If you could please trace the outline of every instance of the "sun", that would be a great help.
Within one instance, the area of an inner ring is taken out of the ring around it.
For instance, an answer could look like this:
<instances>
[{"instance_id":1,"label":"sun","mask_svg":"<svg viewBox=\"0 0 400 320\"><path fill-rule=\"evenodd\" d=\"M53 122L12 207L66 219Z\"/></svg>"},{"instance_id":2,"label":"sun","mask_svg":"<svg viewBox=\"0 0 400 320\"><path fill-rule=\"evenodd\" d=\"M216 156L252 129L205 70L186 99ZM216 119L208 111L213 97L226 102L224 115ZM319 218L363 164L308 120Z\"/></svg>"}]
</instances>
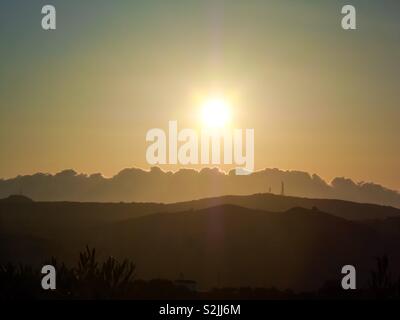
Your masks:
<instances>
[{"instance_id":1,"label":"sun","mask_svg":"<svg viewBox=\"0 0 400 320\"><path fill-rule=\"evenodd\" d=\"M225 127L230 123L231 119L231 107L230 103L226 99L218 97L213 97L215 98L210 98L204 101L201 112L202 122L204 126L208 128L221 129Z\"/></svg>"}]
</instances>

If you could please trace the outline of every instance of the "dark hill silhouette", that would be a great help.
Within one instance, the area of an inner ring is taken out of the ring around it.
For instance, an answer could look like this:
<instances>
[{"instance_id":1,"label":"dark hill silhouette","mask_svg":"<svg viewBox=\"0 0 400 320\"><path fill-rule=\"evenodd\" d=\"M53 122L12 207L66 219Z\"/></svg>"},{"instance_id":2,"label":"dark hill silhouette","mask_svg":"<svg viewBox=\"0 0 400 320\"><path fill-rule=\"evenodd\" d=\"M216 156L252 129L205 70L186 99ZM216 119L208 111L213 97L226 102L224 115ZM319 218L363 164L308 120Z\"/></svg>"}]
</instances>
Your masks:
<instances>
[{"instance_id":1,"label":"dark hill silhouette","mask_svg":"<svg viewBox=\"0 0 400 320\"><path fill-rule=\"evenodd\" d=\"M37 201L69 201L92 202L160 202L169 203L187 201L209 197L215 197L227 195L246 195L265 192L271 189L273 194L280 194L282 181L284 183L285 195L313 198L339 199L363 203L373 203L391 206L400 208L400 196L398 192L370 182L357 183L347 178L335 178L329 184L317 175L298 171L284 171L276 169L266 169L255 172L248 176L236 176L233 171L226 174L216 169L205 168L200 171L182 169L176 172L165 172L156 166L148 171L135 168L123 170L112 178L106 178L99 174L89 175L79 174L73 170L66 170L53 175L40 173L28 176L19 176L15 178L6 180L0 179L0 198L9 196L23 190L26 195Z\"/></svg>"},{"instance_id":2,"label":"dark hill silhouette","mask_svg":"<svg viewBox=\"0 0 400 320\"><path fill-rule=\"evenodd\" d=\"M248 196L227 196L215 198L210 198L180 203L168 204L146 203L85 203L63 202L40 202L0 200L0 217L3 227L7 229L30 233L35 232L39 237L48 230L56 230L62 233L69 232L69 228L84 228L103 223L113 222L159 212L173 212L202 209L226 204L230 204L253 209L277 212L286 211L294 207L302 207L308 209L316 208L322 211L350 220L383 219L389 217L400 216L400 209L370 204L363 204L346 201L323 199L312 199L264 194L257 194Z\"/></svg>"},{"instance_id":3,"label":"dark hill silhouette","mask_svg":"<svg viewBox=\"0 0 400 320\"><path fill-rule=\"evenodd\" d=\"M155 278L176 279L182 271L188 279L195 279L201 288L209 288L213 286L254 286L287 288L305 290L318 288L326 281L337 277L341 267L346 264L358 265L358 280L365 280L374 263L373 258L386 254L390 256L395 270L400 268L400 210L390 207L326 199L312 199L264 194L255 194L250 196L229 196L170 204L144 203L86 203L60 202L0 201L0 263L15 262L38 264L52 255L68 263L73 263L77 252L87 245L97 248L100 256L128 257L137 264L138 276L147 280Z\"/></svg>"},{"instance_id":4,"label":"dark hill silhouette","mask_svg":"<svg viewBox=\"0 0 400 320\"><path fill-rule=\"evenodd\" d=\"M155 278L176 279L182 271L187 278L197 281L200 289L215 286L226 286L230 287L253 286L288 288L302 290L319 288L326 280L337 278L341 267L346 264L355 264L358 268L358 278L361 284L366 279L375 262L373 258L385 254L389 255L395 270L400 267L400 229L396 228L389 230L392 218L386 220L350 221L319 210L294 207L284 212L273 212L251 209L229 204L200 209L186 209L179 212L165 212L173 206L153 204L35 203L27 204L0 203L1 262L16 262L35 263L52 256L67 262L73 262L78 251L87 244L97 248L101 257L112 255L118 258L129 258L137 264L137 276L148 280Z\"/></svg>"},{"instance_id":5,"label":"dark hill silhouette","mask_svg":"<svg viewBox=\"0 0 400 320\"><path fill-rule=\"evenodd\" d=\"M365 280L374 262L372 257L378 256L386 250L385 241L370 225L348 221L320 211L301 208L293 208L283 213L274 213L249 209L231 205L224 205L211 208L174 213L162 213L145 216L116 223L99 231L96 243L106 247L106 251L117 250L119 256L128 256L135 257L142 277L150 279L155 276L170 279L176 277L177 272L184 272L187 277L195 279L205 288L212 286L276 286L280 288L304 289L315 289L328 279L337 278L342 266L348 264L360 266L359 278L361 282ZM103 238L113 239L111 244L104 243ZM397 260L398 255L393 252Z\"/></svg>"},{"instance_id":6,"label":"dark hill silhouette","mask_svg":"<svg viewBox=\"0 0 400 320\"><path fill-rule=\"evenodd\" d=\"M270 194L256 194L249 196L230 196L205 199L187 202L171 204L141 203L86 203L52 202L10 201L8 199L0 201L0 232L15 235L24 235L42 238L63 237L69 238L73 234L72 243L79 243L85 240L91 242L90 232L86 231L102 225L160 212L178 212L202 209L227 204L235 205L252 209L276 212L283 212L295 207L302 207L308 209L316 209L350 220L371 220L400 216L400 210L396 208L326 199L311 199L292 197L278 196Z\"/></svg>"},{"instance_id":7,"label":"dark hill silhouette","mask_svg":"<svg viewBox=\"0 0 400 320\"><path fill-rule=\"evenodd\" d=\"M0 202L17 203L29 203L33 202L33 200L25 196L21 195L10 195L9 197L2 199L0 199Z\"/></svg>"},{"instance_id":8,"label":"dark hill silhouette","mask_svg":"<svg viewBox=\"0 0 400 320\"><path fill-rule=\"evenodd\" d=\"M191 209L198 209L225 204L231 204L253 209L272 211L277 212L286 211L294 207L301 207L309 209L316 208L321 210L346 219L353 220L380 219L395 216L400 216L400 209L387 206L383 206L372 204L365 204L340 200L322 199L313 199L275 195L271 194L255 194L247 196L227 196L197 200L173 204L167 206L168 211L179 211Z\"/></svg>"}]
</instances>

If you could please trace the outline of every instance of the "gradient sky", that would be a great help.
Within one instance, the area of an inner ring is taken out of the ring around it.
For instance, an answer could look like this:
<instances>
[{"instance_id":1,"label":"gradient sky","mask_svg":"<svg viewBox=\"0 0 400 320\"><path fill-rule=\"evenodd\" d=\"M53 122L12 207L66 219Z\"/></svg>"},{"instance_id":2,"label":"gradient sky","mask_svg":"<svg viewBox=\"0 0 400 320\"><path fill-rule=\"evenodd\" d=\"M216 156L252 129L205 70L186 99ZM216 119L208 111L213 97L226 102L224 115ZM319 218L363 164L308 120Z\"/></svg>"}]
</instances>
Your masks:
<instances>
[{"instance_id":1,"label":"gradient sky","mask_svg":"<svg viewBox=\"0 0 400 320\"><path fill-rule=\"evenodd\" d=\"M346 176L358 181L372 181L400 190L400 85L400 4L399 0L385 1L240 0L211 1L205 0L115 0L51 0L46 1L2 0L0 4L0 147L0 177L6 178L40 171L53 173L68 168L87 173L100 172L109 177L124 168L136 166L147 168L145 153L147 146L145 139L146 131L155 127L167 128L168 120L178 120L180 128L197 126L195 95L218 91L234 97L234 127L255 129L255 168L271 167L300 170L318 174L328 180L336 176ZM341 6L352 3L357 9L358 31L343 31L340 26ZM41 29L41 7L45 4L55 4L57 11L57 31L45 32Z\"/></svg>"}]
</instances>

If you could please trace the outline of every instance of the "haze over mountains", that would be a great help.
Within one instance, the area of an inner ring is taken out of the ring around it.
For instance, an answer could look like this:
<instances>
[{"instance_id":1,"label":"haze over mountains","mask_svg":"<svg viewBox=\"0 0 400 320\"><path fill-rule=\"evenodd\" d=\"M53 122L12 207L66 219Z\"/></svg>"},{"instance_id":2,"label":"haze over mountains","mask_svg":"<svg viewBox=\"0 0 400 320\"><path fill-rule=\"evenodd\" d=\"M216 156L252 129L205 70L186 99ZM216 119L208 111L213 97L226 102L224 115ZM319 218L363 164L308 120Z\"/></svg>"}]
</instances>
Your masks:
<instances>
[{"instance_id":1,"label":"haze over mountains","mask_svg":"<svg viewBox=\"0 0 400 320\"><path fill-rule=\"evenodd\" d=\"M228 195L247 195L257 193L271 192L277 194L281 194L281 183L284 183L285 195L313 198L339 199L365 203L372 203L391 206L400 208L400 192L372 183L358 183L346 178L336 178L329 184L317 175L311 175L305 172L295 171L284 171L277 169L266 169L254 173L248 176L237 176L232 172L226 174L216 169L205 168L200 171L188 169L182 169L176 172L165 172L155 166L150 171L134 168L123 170L112 178L105 178L100 174L87 175L79 174L72 170L66 170L54 175L41 173L4 180L0 180L0 199L13 194L23 194L37 201L123 202L159 202L168 203Z\"/></svg>"}]
</instances>

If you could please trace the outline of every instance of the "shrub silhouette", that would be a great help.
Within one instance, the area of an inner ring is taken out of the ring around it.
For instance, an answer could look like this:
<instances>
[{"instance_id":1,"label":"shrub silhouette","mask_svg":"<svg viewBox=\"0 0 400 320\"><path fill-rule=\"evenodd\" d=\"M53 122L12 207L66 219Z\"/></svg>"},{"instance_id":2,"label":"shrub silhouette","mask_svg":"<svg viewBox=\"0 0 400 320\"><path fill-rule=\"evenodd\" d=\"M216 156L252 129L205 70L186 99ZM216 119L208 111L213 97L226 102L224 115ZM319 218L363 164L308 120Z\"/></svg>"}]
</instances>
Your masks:
<instances>
[{"instance_id":1,"label":"shrub silhouette","mask_svg":"<svg viewBox=\"0 0 400 320\"><path fill-rule=\"evenodd\" d=\"M20 265L7 264L5 265L0 265L0 285L1 283L0 298L1 300L8 299L29 299L37 296L39 290L35 287L37 287L35 280L36 274L32 267L28 266Z\"/></svg>"},{"instance_id":2,"label":"shrub silhouette","mask_svg":"<svg viewBox=\"0 0 400 320\"><path fill-rule=\"evenodd\" d=\"M370 288L376 298L380 299L399 298L400 279L397 281L393 281L389 269L389 259L385 254L384 256L376 258L377 270L371 270L371 279L369 283Z\"/></svg>"},{"instance_id":3,"label":"shrub silhouette","mask_svg":"<svg viewBox=\"0 0 400 320\"><path fill-rule=\"evenodd\" d=\"M352 299L375 298L386 299L399 298L400 280L393 281L389 271L389 260L387 256L376 258L377 264L377 269L372 271L368 288L347 292L341 289L338 279L326 282L319 291L295 293L290 290L282 291L275 288L253 288L249 287L233 288L214 288L208 291L196 292L191 291L184 287L176 285L173 281L162 279L155 279L148 281L135 279L135 265L129 260L119 261L112 256L101 262L97 258L95 249L91 249L87 246L84 251L80 253L76 266L70 267L52 258L47 264L53 265L57 272L57 289L46 291L41 288L41 281L42 275L39 270L29 266L8 264L0 265L0 300L19 299L77 299L81 300L96 299L134 299L138 300L183 299L210 299L214 300L227 299L270 299Z\"/></svg>"},{"instance_id":4,"label":"shrub silhouette","mask_svg":"<svg viewBox=\"0 0 400 320\"><path fill-rule=\"evenodd\" d=\"M6 264L8 265L0 266L0 282L2 286L0 295L0 299L32 298L49 298L64 299L68 298L87 299L121 299L126 297L133 283L134 277L135 265L131 262L127 260L120 262L111 256L101 264L97 261L95 249L91 249L87 246L84 252L80 252L77 267L68 268L64 263L61 264L53 257L50 262L46 263L54 266L57 272L57 290L50 292L43 290L40 285L41 274L39 270L35 270L29 266Z\"/></svg>"},{"instance_id":5,"label":"shrub silhouette","mask_svg":"<svg viewBox=\"0 0 400 320\"><path fill-rule=\"evenodd\" d=\"M77 296L82 299L120 299L126 296L132 284L134 277L135 265L126 259L120 262L112 256L102 263L97 262L95 249L91 249L87 246L84 252L80 252L78 263L76 268L68 269L63 263L59 268L55 258L52 263L58 271L57 276L61 281L62 288L68 288L67 295L72 295Z\"/></svg>"}]
</instances>

